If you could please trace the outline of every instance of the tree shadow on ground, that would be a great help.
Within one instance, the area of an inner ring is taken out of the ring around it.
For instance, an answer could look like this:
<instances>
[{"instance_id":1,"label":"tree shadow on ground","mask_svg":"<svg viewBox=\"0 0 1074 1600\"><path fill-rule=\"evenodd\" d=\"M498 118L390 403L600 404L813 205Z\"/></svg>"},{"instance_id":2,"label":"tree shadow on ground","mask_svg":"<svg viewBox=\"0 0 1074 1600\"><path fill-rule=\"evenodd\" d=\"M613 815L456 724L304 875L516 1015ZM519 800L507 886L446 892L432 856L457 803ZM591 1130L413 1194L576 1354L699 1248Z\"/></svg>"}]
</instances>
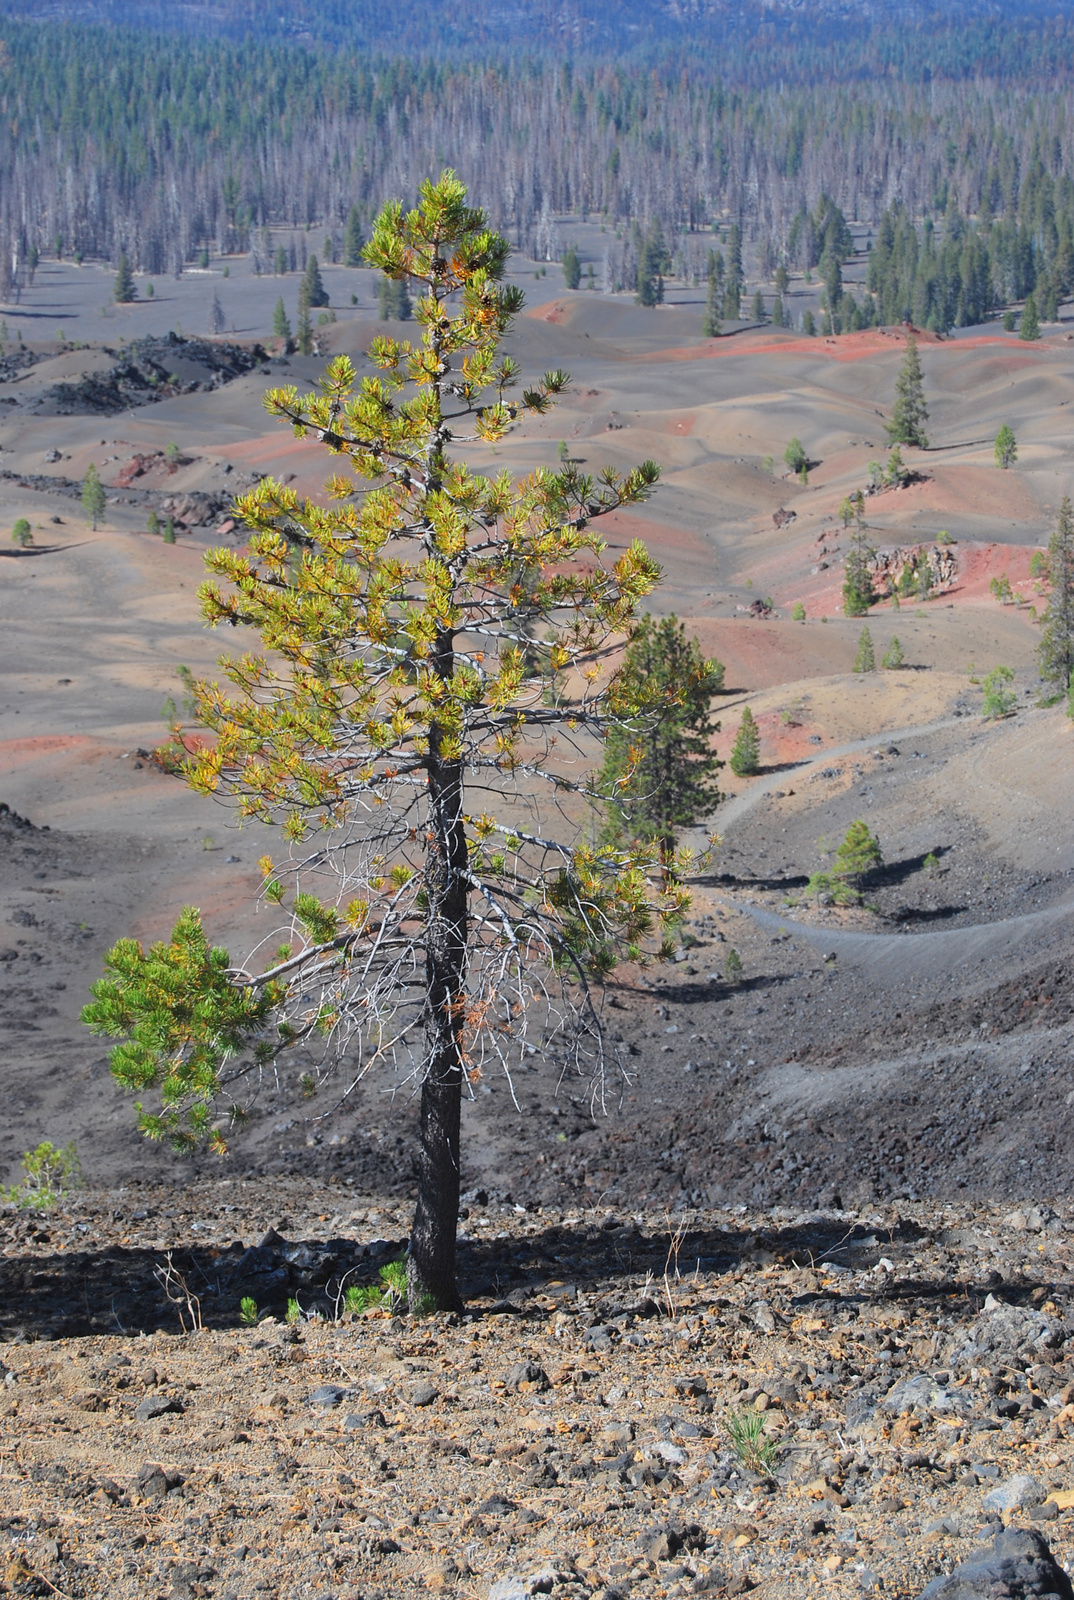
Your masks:
<instances>
[{"instance_id":1,"label":"tree shadow on ground","mask_svg":"<svg viewBox=\"0 0 1074 1600\"><path fill-rule=\"evenodd\" d=\"M873 869L863 879L863 884L869 888L891 887L902 884L915 875L926 870L925 864L930 856L938 862L952 850L953 846L936 846L932 850L891 862L886 862L881 866Z\"/></svg>"},{"instance_id":2,"label":"tree shadow on ground","mask_svg":"<svg viewBox=\"0 0 1074 1600\"><path fill-rule=\"evenodd\" d=\"M833 1263L863 1273L905 1245L908 1254L924 1230L908 1219L889 1229L856 1223L843 1216L807 1212L783 1225L722 1224L689 1210L670 1216L666 1227L648 1230L622 1213L551 1223L537 1233L496 1238L460 1238L460 1282L467 1310L474 1315L512 1315L547 1320L550 1301L567 1303L585 1293L606 1320L633 1306L644 1317L666 1313L659 1291L665 1269L677 1262L698 1285L756 1259L758 1252L788 1267L813 1268ZM113 1246L102 1249L5 1258L0 1334L7 1343L107 1334L132 1337L143 1331L180 1332L178 1309L165 1298L157 1277L165 1251ZM199 1297L201 1322L208 1328L239 1328L241 1296L257 1298L259 1314L283 1318L289 1297L298 1297L303 1310L333 1317L345 1261L354 1260L349 1283L376 1282L378 1264L405 1249L405 1241L385 1242L379 1250L345 1239L301 1241L285 1247L322 1260L312 1275L263 1247L223 1262L230 1252L176 1247L171 1261ZM856 1279L842 1288L807 1288L791 1298L791 1306L850 1305L914 1300L973 1315L996 1286L996 1275L961 1282L914 1277L912 1261L898 1268L871 1284ZM1004 1285L1004 1298L1022 1303L1040 1286L1028 1280ZM472 1230L482 1216L495 1228L504 1206L473 1207L465 1225ZM267 1326L261 1334L293 1339L297 1332ZM655 1282L648 1295L642 1286L648 1273Z\"/></svg>"}]
</instances>

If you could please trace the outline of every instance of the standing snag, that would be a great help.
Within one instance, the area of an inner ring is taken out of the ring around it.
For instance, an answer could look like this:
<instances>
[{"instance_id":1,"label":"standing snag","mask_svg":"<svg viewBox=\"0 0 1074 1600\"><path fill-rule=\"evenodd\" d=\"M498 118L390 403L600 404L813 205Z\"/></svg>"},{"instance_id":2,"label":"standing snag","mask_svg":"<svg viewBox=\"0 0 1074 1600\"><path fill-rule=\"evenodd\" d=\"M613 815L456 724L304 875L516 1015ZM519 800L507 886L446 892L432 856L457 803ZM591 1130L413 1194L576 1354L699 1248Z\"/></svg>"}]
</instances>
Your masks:
<instances>
[{"instance_id":1,"label":"standing snag","mask_svg":"<svg viewBox=\"0 0 1074 1600\"><path fill-rule=\"evenodd\" d=\"M264 904L277 908L276 954L242 964L207 944L197 911L185 910L169 945L117 944L84 1018L98 1031L128 1038L113 1053L113 1071L133 1090L159 1093L160 1110L140 1114L143 1130L181 1145L224 1141L213 1115L290 1051L322 1075L341 1068L344 1098L380 1068L420 1094L421 1136L407 1284L412 1305L455 1306L461 1097L493 1066L507 1072L526 1048L528 1015L537 1011L548 1050L565 1069L585 1074L598 1103L617 1061L600 1028L600 987L620 955L634 956L680 918L688 896L657 870L655 848L592 845L598 785L582 774L613 719L636 715L629 675L607 675L606 648L627 635L660 570L639 542L608 564L593 519L645 498L659 475L655 464L585 476L572 461L521 480L478 477L447 451L461 437L495 444L521 414L542 415L570 380L554 371L513 398L519 371L498 347L523 296L501 282L508 250L452 172L422 186L415 211L390 202L378 219L364 258L394 281L421 284L419 345L379 336L369 352L380 372L359 382L346 356L329 363L318 394L275 388L265 404L300 436L315 435L340 462L322 506L267 478L236 503L250 536L247 552L211 550L201 599L206 620L257 629L266 653L222 660L228 685L193 683L197 714L210 739L184 764L192 788L234 800L240 817L277 825L287 860L262 859Z\"/></svg>"}]
</instances>

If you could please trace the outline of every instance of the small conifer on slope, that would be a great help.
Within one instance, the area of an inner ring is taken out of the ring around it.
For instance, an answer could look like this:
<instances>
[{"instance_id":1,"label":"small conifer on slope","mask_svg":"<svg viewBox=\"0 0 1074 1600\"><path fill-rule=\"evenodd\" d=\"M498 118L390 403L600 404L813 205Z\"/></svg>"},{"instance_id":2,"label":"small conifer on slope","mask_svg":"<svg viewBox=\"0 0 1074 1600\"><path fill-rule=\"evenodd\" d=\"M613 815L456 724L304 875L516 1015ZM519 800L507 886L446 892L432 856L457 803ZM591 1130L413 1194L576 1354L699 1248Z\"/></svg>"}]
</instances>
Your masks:
<instances>
[{"instance_id":1,"label":"small conifer on slope","mask_svg":"<svg viewBox=\"0 0 1074 1600\"><path fill-rule=\"evenodd\" d=\"M760 736L758 727L748 704L743 710L742 719L732 749L729 764L733 773L739 777L754 775L759 771L760 751Z\"/></svg>"}]
</instances>

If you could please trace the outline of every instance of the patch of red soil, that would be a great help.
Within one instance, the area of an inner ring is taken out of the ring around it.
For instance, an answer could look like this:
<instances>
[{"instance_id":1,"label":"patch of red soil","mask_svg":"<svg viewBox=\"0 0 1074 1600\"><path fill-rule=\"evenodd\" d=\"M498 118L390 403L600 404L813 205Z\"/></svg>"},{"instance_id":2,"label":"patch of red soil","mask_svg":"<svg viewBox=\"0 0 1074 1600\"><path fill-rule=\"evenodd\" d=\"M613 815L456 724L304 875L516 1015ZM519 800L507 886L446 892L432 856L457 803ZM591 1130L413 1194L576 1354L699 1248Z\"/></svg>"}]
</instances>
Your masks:
<instances>
[{"instance_id":1,"label":"patch of red soil","mask_svg":"<svg viewBox=\"0 0 1074 1600\"><path fill-rule=\"evenodd\" d=\"M1030 547L997 543L973 543L961 543L958 548L958 580L950 596L965 601L996 603L988 588L992 580L1006 574L1013 589L1028 599L1043 603L1043 598L1036 595L1035 580L1031 579L1029 569L1034 550Z\"/></svg>"},{"instance_id":2,"label":"patch of red soil","mask_svg":"<svg viewBox=\"0 0 1074 1600\"><path fill-rule=\"evenodd\" d=\"M913 331L917 343L957 353L989 346L1011 347L1009 336L996 334L949 341L920 330L871 329L829 338L807 338L772 330L766 333L732 334L720 337L703 346L675 347L622 358L642 363L684 362L761 354L825 356L840 362L856 362L889 353L905 345L908 331ZM1016 353L1023 364L1051 347L1043 342Z\"/></svg>"},{"instance_id":3,"label":"patch of red soil","mask_svg":"<svg viewBox=\"0 0 1074 1600\"><path fill-rule=\"evenodd\" d=\"M13 767L28 762L40 756L81 748L96 747L97 741L82 735L53 735L21 738L0 742L0 765L8 761Z\"/></svg>"}]
</instances>

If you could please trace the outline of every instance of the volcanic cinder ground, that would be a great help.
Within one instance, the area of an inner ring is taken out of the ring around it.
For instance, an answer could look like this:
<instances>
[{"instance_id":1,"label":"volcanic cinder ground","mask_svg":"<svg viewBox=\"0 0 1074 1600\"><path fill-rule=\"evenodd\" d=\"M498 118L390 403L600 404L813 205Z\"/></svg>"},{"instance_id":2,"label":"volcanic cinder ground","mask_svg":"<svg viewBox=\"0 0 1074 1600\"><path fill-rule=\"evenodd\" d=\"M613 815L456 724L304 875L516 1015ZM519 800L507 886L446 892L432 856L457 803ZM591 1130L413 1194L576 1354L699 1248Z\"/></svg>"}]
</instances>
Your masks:
<instances>
[{"instance_id":1,"label":"volcanic cinder ground","mask_svg":"<svg viewBox=\"0 0 1074 1600\"><path fill-rule=\"evenodd\" d=\"M611 550L641 536L665 569L653 609L677 613L727 669L717 750L726 757L746 703L762 727L763 774L745 782L724 774L727 797L709 821L723 841L698 881L682 959L670 967L623 973L610 999L631 1074L595 1116L539 1055L514 1086L488 1079L467 1108L463 1184L528 1200L621 1204L847 1204L957 1192L984 1198L1064 1197L1071 1187L1067 1053L1070 1031L1071 726L1062 707L1040 709L1035 662L1041 596L1028 570L1074 480L1067 409L1074 400L1071 338L1059 327L1031 346L992 327L945 341L921 337L932 445L904 453L917 481L867 500L872 542L889 549L949 538L957 569L952 586L924 602L879 605L868 619L879 660L897 633L908 664L900 671L852 674L860 622L841 615L842 502L882 459L904 331L809 339L769 328L701 338L699 291L649 313L623 297L576 292L520 263L519 279L535 296L507 342L528 373L562 365L574 378L565 401L496 450L472 449L474 466L520 471L555 462L560 441L588 468L657 459L662 484L642 510L606 519ZM114 365L120 341L177 327L201 334L214 288L241 338L266 337L280 282L234 274L159 284L153 302L108 309L109 278L98 269L48 264L7 322L39 358L0 384L0 521L31 520L34 548L0 545L0 799L33 827L0 820L0 996L6 1117L0 1130L0 1174L15 1179L19 1154L42 1139L76 1143L89 1180L108 1185L137 1174L186 1180L192 1165L138 1140L130 1106L108 1077L105 1047L77 1019L104 952L118 936L164 937L181 904L199 905L213 937L240 950L267 931L252 908L263 840L140 756L162 740L164 702L181 696L176 664L204 673L235 642L204 631L195 595L213 525L182 532L173 547L146 533L146 508L115 499L96 533L59 479L79 480L92 460L110 485L134 456L180 446L176 472L161 461L136 481L163 499L200 491L226 497L268 472L315 496L334 462L266 417L260 395L279 382L312 383L323 360L275 357L237 381L115 415L48 415L38 403L53 384ZM415 1108L387 1082L325 1121L299 1094L297 1061L236 1143L228 1171L264 1175L314 1171L363 1194L409 1195ZM795 905L807 877L858 816L880 837L886 865L861 911ZM324 270L339 321L318 331L327 349L360 355L377 329L373 274L330 267ZM999 663L1015 670L1016 715L984 723L979 678ZM814 464L805 487L782 471L783 450L796 435ZM991 443L1005 421L1019 438L1017 466L997 470ZM1019 604L999 605L988 583L1006 573ZM724 976L732 947L744 965L737 982Z\"/></svg>"}]
</instances>

